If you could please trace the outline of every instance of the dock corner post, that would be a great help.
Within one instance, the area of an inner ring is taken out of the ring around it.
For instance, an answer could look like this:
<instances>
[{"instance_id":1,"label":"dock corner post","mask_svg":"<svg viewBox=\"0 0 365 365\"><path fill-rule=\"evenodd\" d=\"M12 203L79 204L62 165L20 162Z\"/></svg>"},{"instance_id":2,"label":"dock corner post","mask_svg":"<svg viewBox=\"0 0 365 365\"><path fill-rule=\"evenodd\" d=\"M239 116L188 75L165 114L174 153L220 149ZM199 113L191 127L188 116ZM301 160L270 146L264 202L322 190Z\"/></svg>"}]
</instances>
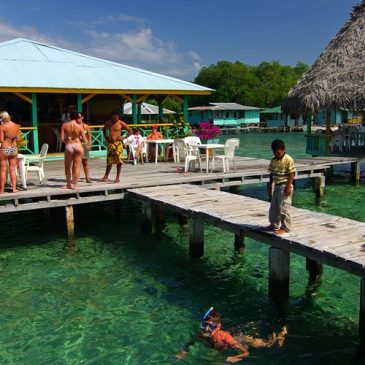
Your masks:
<instances>
[{"instance_id":1,"label":"dock corner post","mask_svg":"<svg viewBox=\"0 0 365 365\"><path fill-rule=\"evenodd\" d=\"M363 353L364 351L365 353L365 277L362 277L360 281L360 302L359 325L359 329L360 347Z\"/></svg>"},{"instance_id":2,"label":"dock corner post","mask_svg":"<svg viewBox=\"0 0 365 365\"><path fill-rule=\"evenodd\" d=\"M165 223L165 207L161 205L157 205L155 210L156 216L155 223L155 227L157 231L162 231L164 227Z\"/></svg>"},{"instance_id":3,"label":"dock corner post","mask_svg":"<svg viewBox=\"0 0 365 365\"><path fill-rule=\"evenodd\" d=\"M322 197L324 193L325 183L325 176L320 176L315 178L315 190L316 198L320 198Z\"/></svg>"},{"instance_id":4,"label":"dock corner post","mask_svg":"<svg viewBox=\"0 0 365 365\"><path fill-rule=\"evenodd\" d=\"M357 162L352 162L351 165L352 178L355 183L358 183L360 180L360 161L355 161Z\"/></svg>"},{"instance_id":5,"label":"dock corner post","mask_svg":"<svg viewBox=\"0 0 365 365\"><path fill-rule=\"evenodd\" d=\"M66 215L66 220L68 239L69 243L73 243L75 238L74 221L73 205L68 205L65 207Z\"/></svg>"},{"instance_id":6,"label":"dock corner post","mask_svg":"<svg viewBox=\"0 0 365 365\"><path fill-rule=\"evenodd\" d=\"M151 233L152 231L152 218L153 212L152 205L151 201L143 201L142 212L142 216L143 216L141 224L141 229L143 233Z\"/></svg>"},{"instance_id":7,"label":"dock corner post","mask_svg":"<svg viewBox=\"0 0 365 365\"><path fill-rule=\"evenodd\" d=\"M204 222L194 217L191 217L190 226L190 236L189 251L189 255L192 257L200 257L204 255Z\"/></svg>"},{"instance_id":8,"label":"dock corner post","mask_svg":"<svg viewBox=\"0 0 365 365\"><path fill-rule=\"evenodd\" d=\"M244 252L245 248L245 236L243 231L239 231L241 232L239 234L235 234L234 247L235 252L242 253Z\"/></svg>"},{"instance_id":9,"label":"dock corner post","mask_svg":"<svg viewBox=\"0 0 365 365\"><path fill-rule=\"evenodd\" d=\"M180 226L181 227L182 227L188 224L188 218L187 216L180 213L177 214L178 223Z\"/></svg>"},{"instance_id":10,"label":"dock corner post","mask_svg":"<svg viewBox=\"0 0 365 365\"><path fill-rule=\"evenodd\" d=\"M280 303L285 301L289 296L289 277L290 257L290 253L286 251L274 247L270 247L269 252L269 297Z\"/></svg>"}]
</instances>

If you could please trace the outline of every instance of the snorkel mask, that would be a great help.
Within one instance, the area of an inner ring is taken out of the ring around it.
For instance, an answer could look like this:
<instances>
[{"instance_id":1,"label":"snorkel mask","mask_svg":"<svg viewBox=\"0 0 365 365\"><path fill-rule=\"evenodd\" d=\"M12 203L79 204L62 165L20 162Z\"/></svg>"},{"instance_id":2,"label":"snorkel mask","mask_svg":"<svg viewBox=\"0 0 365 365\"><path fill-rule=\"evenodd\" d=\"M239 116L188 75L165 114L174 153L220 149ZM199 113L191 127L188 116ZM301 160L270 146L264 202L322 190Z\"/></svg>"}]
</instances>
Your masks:
<instances>
[{"instance_id":1,"label":"snorkel mask","mask_svg":"<svg viewBox=\"0 0 365 365\"><path fill-rule=\"evenodd\" d=\"M210 307L203 317L201 321L200 327L203 332L208 334L210 335L218 326L216 323L210 320L209 319L210 314L214 311L214 307Z\"/></svg>"}]
</instances>

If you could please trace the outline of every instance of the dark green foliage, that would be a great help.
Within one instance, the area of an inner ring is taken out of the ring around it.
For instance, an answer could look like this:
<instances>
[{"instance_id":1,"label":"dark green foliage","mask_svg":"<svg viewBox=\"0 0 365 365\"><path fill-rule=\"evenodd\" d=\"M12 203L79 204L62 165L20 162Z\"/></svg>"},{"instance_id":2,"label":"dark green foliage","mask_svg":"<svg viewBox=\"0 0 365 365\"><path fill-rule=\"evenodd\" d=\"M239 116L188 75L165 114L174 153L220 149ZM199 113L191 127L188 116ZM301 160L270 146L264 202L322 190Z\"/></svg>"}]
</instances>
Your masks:
<instances>
[{"instance_id":1,"label":"dark green foliage","mask_svg":"<svg viewBox=\"0 0 365 365\"><path fill-rule=\"evenodd\" d=\"M234 102L246 105L256 106L265 108L280 105L289 90L296 82L299 77L308 69L308 65L298 62L295 67L282 65L278 61L268 62L263 62L257 66L246 65L238 61L234 62L220 61L215 64L201 69L193 82L216 90L210 96L201 96L190 99L190 106L199 105L204 105L214 101L221 102Z\"/></svg>"}]
</instances>

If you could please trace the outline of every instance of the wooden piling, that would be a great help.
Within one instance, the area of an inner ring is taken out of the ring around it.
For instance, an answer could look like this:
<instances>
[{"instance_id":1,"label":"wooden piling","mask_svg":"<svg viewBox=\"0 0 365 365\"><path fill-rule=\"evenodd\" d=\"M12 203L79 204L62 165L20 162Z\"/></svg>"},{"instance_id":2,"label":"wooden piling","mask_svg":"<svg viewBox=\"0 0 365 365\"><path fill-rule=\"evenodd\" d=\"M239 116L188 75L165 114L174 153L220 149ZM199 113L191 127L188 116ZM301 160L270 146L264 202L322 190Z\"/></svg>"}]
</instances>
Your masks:
<instances>
[{"instance_id":1,"label":"wooden piling","mask_svg":"<svg viewBox=\"0 0 365 365\"><path fill-rule=\"evenodd\" d=\"M74 242L75 238L74 222L74 218L73 207L72 205L67 205L69 206L65 206L66 218L66 222L68 239L70 243Z\"/></svg>"},{"instance_id":2,"label":"wooden piling","mask_svg":"<svg viewBox=\"0 0 365 365\"><path fill-rule=\"evenodd\" d=\"M153 210L151 201L143 201L142 210L142 216L141 229L143 233L151 233L152 229L152 226Z\"/></svg>"},{"instance_id":3,"label":"wooden piling","mask_svg":"<svg viewBox=\"0 0 365 365\"><path fill-rule=\"evenodd\" d=\"M269 252L269 296L273 299L278 302L282 302L286 300L289 296L289 276L290 256L289 252L274 247L270 247Z\"/></svg>"},{"instance_id":4,"label":"wooden piling","mask_svg":"<svg viewBox=\"0 0 365 365\"><path fill-rule=\"evenodd\" d=\"M365 351L365 277L362 277L360 281L360 302L359 323L359 331L360 343L361 349Z\"/></svg>"},{"instance_id":5,"label":"wooden piling","mask_svg":"<svg viewBox=\"0 0 365 365\"><path fill-rule=\"evenodd\" d=\"M156 215L155 222L155 229L158 231L162 231L164 227L165 223L165 207L160 205L159 205L155 207L155 217Z\"/></svg>"},{"instance_id":6,"label":"wooden piling","mask_svg":"<svg viewBox=\"0 0 365 365\"><path fill-rule=\"evenodd\" d=\"M177 214L178 224L182 227L188 224L188 218L187 216L180 213Z\"/></svg>"},{"instance_id":7,"label":"wooden piling","mask_svg":"<svg viewBox=\"0 0 365 365\"><path fill-rule=\"evenodd\" d=\"M204 223L203 221L198 219L199 218L192 217L190 220L190 234L189 255L192 257L199 257L203 256L204 252Z\"/></svg>"},{"instance_id":8,"label":"wooden piling","mask_svg":"<svg viewBox=\"0 0 365 365\"><path fill-rule=\"evenodd\" d=\"M310 278L317 278L321 276L323 272L323 264L320 263L314 260L307 258L306 259L306 269L309 273Z\"/></svg>"},{"instance_id":9,"label":"wooden piling","mask_svg":"<svg viewBox=\"0 0 365 365\"><path fill-rule=\"evenodd\" d=\"M357 162L352 162L351 165L352 178L354 182L358 183L360 180L360 161L355 161Z\"/></svg>"},{"instance_id":10,"label":"wooden piling","mask_svg":"<svg viewBox=\"0 0 365 365\"><path fill-rule=\"evenodd\" d=\"M325 176L315 177L315 193L317 198L321 198L322 197L324 193L325 181Z\"/></svg>"},{"instance_id":11,"label":"wooden piling","mask_svg":"<svg viewBox=\"0 0 365 365\"><path fill-rule=\"evenodd\" d=\"M235 234L234 247L235 252L242 253L244 252L245 248L245 236L243 232L242 231L238 234Z\"/></svg>"}]
</instances>

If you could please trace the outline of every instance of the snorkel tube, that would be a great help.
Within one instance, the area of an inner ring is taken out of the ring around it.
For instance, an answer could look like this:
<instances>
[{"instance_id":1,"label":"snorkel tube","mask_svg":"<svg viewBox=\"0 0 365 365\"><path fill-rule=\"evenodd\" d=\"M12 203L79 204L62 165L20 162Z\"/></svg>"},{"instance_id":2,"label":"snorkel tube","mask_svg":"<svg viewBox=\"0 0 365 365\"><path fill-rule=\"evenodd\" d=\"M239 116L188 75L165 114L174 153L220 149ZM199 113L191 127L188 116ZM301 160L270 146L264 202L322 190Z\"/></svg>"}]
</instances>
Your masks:
<instances>
[{"instance_id":1,"label":"snorkel tube","mask_svg":"<svg viewBox=\"0 0 365 365\"><path fill-rule=\"evenodd\" d=\"M210 307L206 312L201 321L200 326L201 329L206 332L212 332L211 328L211 323L207 321L208 318L210 314L214 311L214 307Z\"/></svg>"}]
</instances>

